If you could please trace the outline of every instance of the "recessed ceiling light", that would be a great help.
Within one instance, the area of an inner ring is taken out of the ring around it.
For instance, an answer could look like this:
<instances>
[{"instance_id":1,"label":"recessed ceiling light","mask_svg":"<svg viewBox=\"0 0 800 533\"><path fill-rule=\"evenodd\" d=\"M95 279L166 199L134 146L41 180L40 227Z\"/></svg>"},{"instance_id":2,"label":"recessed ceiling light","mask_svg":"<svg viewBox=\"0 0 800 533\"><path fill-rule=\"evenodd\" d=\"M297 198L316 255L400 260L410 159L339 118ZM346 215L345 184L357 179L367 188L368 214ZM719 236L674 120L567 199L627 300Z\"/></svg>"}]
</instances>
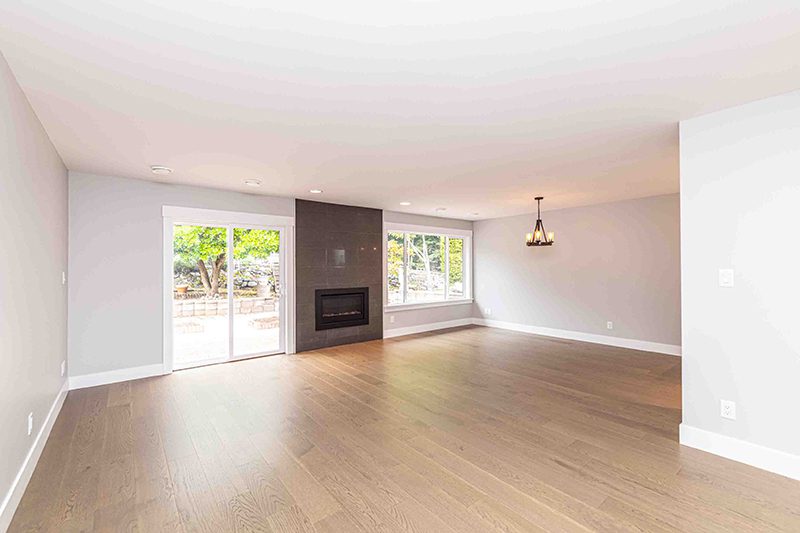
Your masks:
<instances>
[{"instance_id":1,"label":"recessed ceiling light","mask_svg":"<svg viewBox=\"0 0 800 533\"><path fill-rule=\"evenodd\" d=\"M309 192L313 194L319 194L323 193L323 190L319 189L311 189Z\"/></svg>"},{"instance_id":2,"label":"recessed ceiling light","mask_svg":"<svg viewBox=\"0 0 800 533\"><path fill-rule=\"evenodd\" d=\"M447 209L443 207L439 207L434 210L438 213L440 213L445 212Z\"/></svg>"},{"instance_id":3,"label":"recessed ceiling light","mask_svg":"<svg viewBox=\"0 0 800 533\"><path fill-rule=\"evenodd\" d=\"M479 214L478 212L474 212L470 214L473 216L478 216Z\"/></svg>"},{"instance_id":4,"label":"recessed ceiling light","mask_svg":"<svg viewBox=\"0 0 800 533\"><path fill-rule=\"evenodd\" d=\"M172 173L173 169L165 166L157 165L153 165L149 168L153 174L160 175L167 175Z\"/></svg>"},{"instance_id":5,"label":"recessed ceiling light","mask_svg":"<svg viewBox=\"0 0 800 533\"><path fill-rule=\"evenodd\" d=\"M411 204L412 203L407 201L406 201L399 202L399 205L404 206L410 206Z\"/></svg>"},{"instance_id":6,"label":"recessed ceiling light","mask_svg":"<svg viewBox=\"0 0 800 533\"><path fill-rule=\"evenodd\" d=\"M263 182L259 179L244 179L244 184L251 187L260 187L262 183Z\"/></svg>"}]
</instances>

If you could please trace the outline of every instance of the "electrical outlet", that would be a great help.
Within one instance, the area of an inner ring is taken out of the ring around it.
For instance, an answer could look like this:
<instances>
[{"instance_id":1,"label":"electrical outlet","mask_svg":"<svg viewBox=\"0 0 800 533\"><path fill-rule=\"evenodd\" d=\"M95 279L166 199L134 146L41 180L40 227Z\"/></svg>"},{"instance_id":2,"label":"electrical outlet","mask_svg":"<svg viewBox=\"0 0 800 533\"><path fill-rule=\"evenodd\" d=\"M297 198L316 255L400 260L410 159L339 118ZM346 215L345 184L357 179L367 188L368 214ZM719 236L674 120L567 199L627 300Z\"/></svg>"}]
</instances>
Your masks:
<instances>
[{"instance_id":1,"label":"electrical outlet","mask_svg":"<svg viewBox=\"0 0 800 533\"><path fill-rule=\"evenodd\" d=\"M491 316L492 312L491 308L487 308L489 307L485 308L484 312L486 316Z\"/></svg>"},{"instance_id":2,"label":"electrical outlet","mask_svg":"<svg viewBox=\"0 0 800 533\"><path fill-rule=\"evenodd\" d=\"M719 269L718 276L718 281L719 287L728 288L733 288L735 281L735 274L733 269Z\"/></svg>"},{"instance_id":3,"label":"electrical outlet","mask_svg":"<svg viewBox=\"0 0 800 533\"><path fill-rule=\"evenodd\" d=\"M391 323L395 323L395 317L394 315L390 315L389 318L389 322Z\"/></svg>"},{"instance_id":4,"label":"electrical outlet","mask_svg":"<svg viewBox=\"0 0 800 533\"><path fill-rule=\"evenodd\" d=\"M63 377L65 375L66 367L66 361L64 360L62 360L60 367L61 376Z\"/></svg>"},{"instance_id":5,"label":"electrical outlet","mask_svg":"<svg viewBox=\"0 0 800 533\"><path fill-rule=\"evenodd\" d=\"M27 423L27 433L29 437L32 434L33 428L33 412L30 412L28 416Z\"/></svg>"},{"instance_id":6,"label":"electrical outlet","mask_svg":"<svg viewBox=\"0 0 800 533\"><path fill-rule=\"evenodd\" d=\"M608 330L613 330L613 323L612 321L608 321L606 326Z\"/></svg>"},{"instance_id":7,"label":"electrical outlet","mask_svg":"<svg viewBox=\"0 0 800 533\"><path fill-rule=\"evenodd\" d=\"M720 413L722 417L727 419L736 420L736 406L735 402L727 400L720 400Z\"/></svg>"}]
</instances>

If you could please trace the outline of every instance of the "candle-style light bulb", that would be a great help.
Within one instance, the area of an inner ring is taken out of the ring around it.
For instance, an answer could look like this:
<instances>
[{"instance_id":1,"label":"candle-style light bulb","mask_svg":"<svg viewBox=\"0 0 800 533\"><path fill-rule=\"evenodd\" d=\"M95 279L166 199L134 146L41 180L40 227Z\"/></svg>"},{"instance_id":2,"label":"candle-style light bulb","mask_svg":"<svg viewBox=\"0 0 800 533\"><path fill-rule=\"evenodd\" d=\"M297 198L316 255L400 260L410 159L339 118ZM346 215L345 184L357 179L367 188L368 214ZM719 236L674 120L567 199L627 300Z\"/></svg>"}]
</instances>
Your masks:
<instances>
[{"instance_id":1,"label":"candle-style light bulb","mask_svg":"<svg viewBox=\"0 0 800 533\"><path fill-rule=\"evenodd\" d=\"M552 232L548 232L548 239L550 242L554 242L554 232L550 231Z\"/></svg>"}]
</instances>

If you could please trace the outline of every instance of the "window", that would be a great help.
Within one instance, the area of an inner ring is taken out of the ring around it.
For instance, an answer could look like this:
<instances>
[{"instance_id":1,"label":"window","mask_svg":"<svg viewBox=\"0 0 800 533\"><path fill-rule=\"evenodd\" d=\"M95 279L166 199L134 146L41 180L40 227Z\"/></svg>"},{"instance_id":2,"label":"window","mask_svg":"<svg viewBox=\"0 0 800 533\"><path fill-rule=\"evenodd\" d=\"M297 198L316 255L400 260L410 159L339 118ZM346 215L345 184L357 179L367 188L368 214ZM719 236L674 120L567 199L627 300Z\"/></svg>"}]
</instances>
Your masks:
<instances>
[{"instance_id":1,"label":"window","mask_svg":"<svg viewBox=\"0 0 800 533\"><path fill-rule=\"evenodd\" d=\"M468 255L471 232L465 231L453 234L435 232L433 228L398 227L387 230L387 281L388 305L417 304L464 300L470 297L468 282L469 278L467 270L470 260Z\"/></svg>"},{"instance_id":2,"label":"window","mask_svg":"<svg viewBox=\"0 0 800 533\"><path fill-rule=\"evenodd\" d=\"M405 279L405 245L404 243L405 233L388 232L387 251L388 289L389 296L388 301L389 305L403 303L403 299Z\"/></svg>"},{"instance_id":3,"label":"window","mask_svg":"<svg viewBox=\"0 0 800 533\"><path fill-rule=\"evenodd\" d=\"M462 298L465 296L464 287L464 282L463 261L464 239L460 238L448 237L447 245L448 251L448 299L455 298Z\"/></svg>"}]
</instances>

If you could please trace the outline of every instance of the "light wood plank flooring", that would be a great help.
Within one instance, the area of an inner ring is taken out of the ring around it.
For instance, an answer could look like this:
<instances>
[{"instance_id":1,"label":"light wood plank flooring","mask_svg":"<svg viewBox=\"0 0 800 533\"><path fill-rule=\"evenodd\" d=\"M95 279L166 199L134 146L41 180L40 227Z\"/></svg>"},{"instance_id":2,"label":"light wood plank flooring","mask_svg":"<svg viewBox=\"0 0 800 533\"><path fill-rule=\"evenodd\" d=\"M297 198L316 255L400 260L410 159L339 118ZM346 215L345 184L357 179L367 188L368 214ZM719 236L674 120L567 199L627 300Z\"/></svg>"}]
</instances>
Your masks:
<instances>
[{"instance_id":1,"label":"light wood plank flooring","mask_svg":"<svg viewBox=\"0 0 800 533\"><path fill-rule=\"evenodd\" d=\"M470 532L511 531L800 531L800 483L676 444L680 414L680 358L483 328L467 328L183 371L167 376L70 392L9 531L371 531Z\"/></svg>"}]
</instances>

